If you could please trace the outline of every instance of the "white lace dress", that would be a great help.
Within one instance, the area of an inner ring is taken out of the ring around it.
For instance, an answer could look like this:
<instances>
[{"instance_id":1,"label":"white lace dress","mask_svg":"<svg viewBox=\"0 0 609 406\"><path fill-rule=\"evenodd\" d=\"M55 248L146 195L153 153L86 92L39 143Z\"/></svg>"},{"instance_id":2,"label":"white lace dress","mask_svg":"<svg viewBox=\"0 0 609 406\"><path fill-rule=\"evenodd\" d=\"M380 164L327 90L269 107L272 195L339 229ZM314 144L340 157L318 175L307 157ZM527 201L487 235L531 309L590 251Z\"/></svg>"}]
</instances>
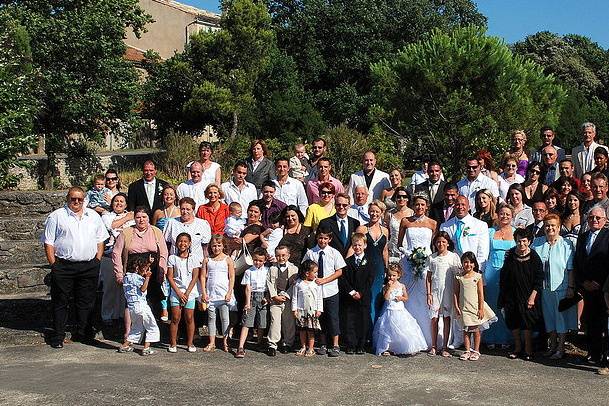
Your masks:
<instances>
[{"instance_id":1,"label":"white lace dress","mask_svg":"<svg viewBox=\"0 0 609 406\"><path fill-rule=\"evenodd\" d=\"M396 354L413 354L427 349L427 344L423 334L416 321L406 309L403 301L397 301L394 299L402 294L402 287L398 286L391 291L390 300L385 301L381 315L375 324L373 332L373 345L375 353L379 355L386 351Z\"/></svg>"},{"instance_id":2,"label":"white lace dress","mask_svg":"<svg viewBox=\"0 0 609 406\"><path fill-rule=\"evenodd\" d=\"M425 249L428 255L431 255L431 243L433 234L432 230L426 227L410 227L406 229L402 247L405 255L402 260L403 275L401 281L407 288L410 299L406 302L405 306L408 311L416 320L426 340L428 347L431 347L431 321L429 315L429 309L427 305L426 294L426 277L428 269L424 269L422 277L415 277L411 263L408 260L408 256L412 253L414 249L421 247Z\"/></svg>"}]
</instances>

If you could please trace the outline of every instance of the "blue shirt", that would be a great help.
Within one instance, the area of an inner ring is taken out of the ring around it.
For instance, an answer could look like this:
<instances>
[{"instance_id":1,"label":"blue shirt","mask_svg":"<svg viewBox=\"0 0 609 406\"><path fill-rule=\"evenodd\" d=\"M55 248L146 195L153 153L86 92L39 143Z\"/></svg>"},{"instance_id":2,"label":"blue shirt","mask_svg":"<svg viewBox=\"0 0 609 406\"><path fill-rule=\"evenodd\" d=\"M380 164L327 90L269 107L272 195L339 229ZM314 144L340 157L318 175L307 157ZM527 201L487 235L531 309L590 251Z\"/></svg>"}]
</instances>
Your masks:
<instances>
[{"instance_id":1,"label":"blue shirt","mask_svg":"<svg viewBox=\"0 0 609 406\"><path fill-rule=\"evenodd\" d=\"M544 288L551 291L564 290L568 287L568 272L573 271L573 265L574 249L572 243L568 240L561 237L552 245L547 242L546 237L538 237L533 242L532 247L540 257L544 267Z\"/></svg>"},{"instance_id":2,"label":"blue shirt","mask_svg":"<svg viewBox=\"0 0 609 406\"><path fill-rule=\"evenodd\" d=\"M129 308L133 308L137 304L146 303L146 297L147 293L141 291L141 287L145 281L145 278L135 273L127 272L123 279L123 288L127 304Z\"/></svg>"}]
</instances>

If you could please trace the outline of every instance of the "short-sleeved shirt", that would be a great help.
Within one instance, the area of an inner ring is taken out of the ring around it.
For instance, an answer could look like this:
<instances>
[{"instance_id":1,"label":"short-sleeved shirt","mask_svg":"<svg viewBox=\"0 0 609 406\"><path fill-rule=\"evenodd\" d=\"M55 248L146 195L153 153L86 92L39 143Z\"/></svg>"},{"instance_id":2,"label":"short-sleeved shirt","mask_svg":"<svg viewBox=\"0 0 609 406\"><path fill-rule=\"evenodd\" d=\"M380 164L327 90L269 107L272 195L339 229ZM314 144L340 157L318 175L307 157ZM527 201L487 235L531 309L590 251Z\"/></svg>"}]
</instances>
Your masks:
<instances>
[{"instance_id":1,"label":"short-sleeved shirt","mask_svg":"<svg viewBox=\"0 0 609 406\"><path fill-rule=\"evenodd\" d=\"M196 255L203 259L204 256L202 246L202 244L207 244L211 239L211 229L208 222L199 218L194 218L193 222L186 224L178 219L175 221L169 221L164 230L164 236L167 243L171 245L171 249L170 254L177 254L176 241L178 235L183 232L188 233L191 237L191 254Z\"/></svg>"},{"instance_id":2,"label":"short-sleeved shirt","mask_svg":"<svg viewBox=\"0 0 609 406\"><path fill-rule=\"evenodd\" d=\"M43 243L54 247L56 257L72 262L93 260L97 253L97 244L103 242L109 238L109 234L98 213L93 210L85 207L80 218L71 210L66 205L52 212L47 218L45 225L45 229L41 239Z\"/></svg>"},{"instance_id":3,"label":"short-sleeved shirt","mask_svg":"<svg viewBox=\"0 0 609 406\"><path fill-rule=\"evenodd\" d=\"M327 277L335 273L339 269L343 269L346 265L344 259L339 251L327 245L323 250L324 254L323 261L324 264L323 269L323 278ZM336 295L339 291L338 284L338 278L328 283L322 285L322 289L323 297L326 298ZM308 259L318 263L321 249L317 244L316 246L308 250L307 251L303 258L303 262Z\"/></svg>"},{"instance_id":4,"label":"short-sleeved shirt","mask_svg":"<svg viewBox=\"0 0 609 406\"><path fill-rule=\"evenodd\" d=\"M245 271L241 284L244 285L250 285L251 291L254 292L265 292L267 288L266 282L268 274L268 268L265 266L258 268L253 266Z\"/></svg>"},{"instance_id":5,"label":"short-sleeved shirt","mask_svg":"<svg viewBox=\"0 0 609 406\"><path fill-rule=\"evenodd\" d=\"M131 308L138 303L146 303L146 299L147 293L141 291L141 286L145 283L145 278L138 274L129 272L130 273L126 273L123 279L123 289L127 305Z\"/></svg>"},{"instance_id":6,"label":"short-sleeved shirt","mask_svg":"<svg viewBox=\"0 0 609 406\"><path fill-rule=\"evenodd\" d=\"M170 255L166 266L173 268L173 279L178 288L183 292L185 292L192 281L193 269L201 267L202 258L193 254L186 258L182 258L176 255ZM199 296L197 284L195 284L188 298L189 301L195 299ZM172 289L171 296L176 297L175 293Z\"/></svg>"}]
</instances>

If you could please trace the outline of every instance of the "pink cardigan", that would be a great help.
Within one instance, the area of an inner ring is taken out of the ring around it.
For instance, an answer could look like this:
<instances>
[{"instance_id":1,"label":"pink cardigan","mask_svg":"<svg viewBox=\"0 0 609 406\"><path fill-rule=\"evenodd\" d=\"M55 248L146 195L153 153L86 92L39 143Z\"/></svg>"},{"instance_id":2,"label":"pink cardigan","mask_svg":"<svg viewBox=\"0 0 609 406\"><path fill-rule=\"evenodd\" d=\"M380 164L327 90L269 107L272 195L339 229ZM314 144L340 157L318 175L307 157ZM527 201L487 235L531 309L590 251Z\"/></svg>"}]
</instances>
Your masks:
<instances>
[{"instance_id":1,"label":"pink cardigan","mask_svg":"<svg viewBox=\"0 0 609 406\"><path fill-rule=\"evenodd\" d=\"M130 245L128 248L128 253L134 253L159 252L159 267L165 275L167 267L168 251L165 241L161 238L157 245L155 237L154 226L150 225L146 230L142 232L133 227L133 234ZM112 260L117 281L122 280L124 273L124 267L122 255L125 243L124 233L122 231L117 238L112 253ZM159 229L159 234L162 234Z\"/></svg>"}]
</instances>

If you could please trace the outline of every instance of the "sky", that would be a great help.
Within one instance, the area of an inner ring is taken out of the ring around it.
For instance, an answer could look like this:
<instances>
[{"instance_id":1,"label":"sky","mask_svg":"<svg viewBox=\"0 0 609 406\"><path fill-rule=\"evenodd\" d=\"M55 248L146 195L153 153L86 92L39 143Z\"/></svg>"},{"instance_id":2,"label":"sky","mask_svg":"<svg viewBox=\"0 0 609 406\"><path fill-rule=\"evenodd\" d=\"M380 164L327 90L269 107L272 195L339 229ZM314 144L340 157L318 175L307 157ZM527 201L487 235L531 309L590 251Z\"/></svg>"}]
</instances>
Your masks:
<instances>
[{"instance_id":1,"label":"sky","mask_svg":"<svg viewBox=\"0 0 609 406\"><path fill-rule=\"evenodd\" d=\"M605 49L609 49L609 30L607 26L609 14L609 0L475 0L481 13L488 17L488 34L501 37L508 43L513 43L522 39L528 35L541 31L548 31L563 35L573 33L587 36ZM211 11L219 11L219 0L177 0L183 3Z\"/></svg>"}]
</instances>

